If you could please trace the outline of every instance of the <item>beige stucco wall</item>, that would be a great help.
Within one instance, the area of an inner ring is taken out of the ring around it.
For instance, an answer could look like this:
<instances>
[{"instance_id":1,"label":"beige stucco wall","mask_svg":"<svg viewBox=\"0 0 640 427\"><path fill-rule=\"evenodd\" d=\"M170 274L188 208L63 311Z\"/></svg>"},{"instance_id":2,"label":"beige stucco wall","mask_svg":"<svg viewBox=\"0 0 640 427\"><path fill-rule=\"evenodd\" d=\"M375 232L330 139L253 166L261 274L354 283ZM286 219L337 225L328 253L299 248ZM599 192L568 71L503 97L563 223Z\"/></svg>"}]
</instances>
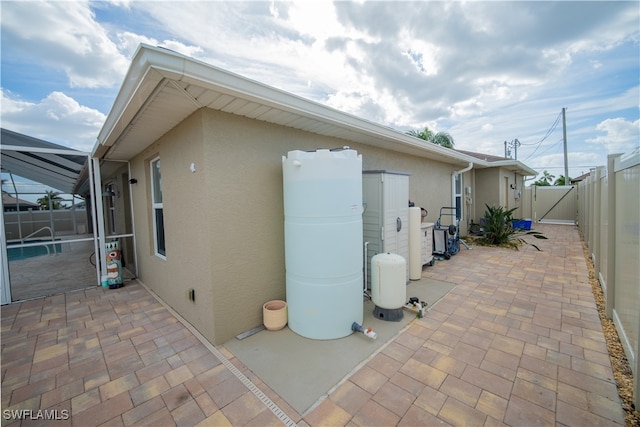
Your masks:
<instances>
[{"instance_id":1,"label":"beige stucco wall","mask_svg":"<svg viewBox=\"0 0 640 427\"><path fill-rule=\"evenodd\" d=\"M131 161L131 177L139 181L131 186L136 230L139 273L140 279L201 332L211 340L214 336L214 319L212 307L213 301L211 240L216 238L211 233L209 225L210 212L207 202L210 192L207 186L209 172L203 163L204 149L202 138L201 113L195 113ZM159 155L161 160L161 166L166 246L166 260L154 255L152 217L150 191L150 161ZM194 304L187 297L187 292L191 287L195 290L196 299ZM196 166L196 173L191 172L189 165L193 162Z\"/></svg>"},{"instance_id":2,"label":"beige stucco wall","mask_svg":"<svg viewBox=\"0 0 640 427\"><path fill-rule=\"evenodd\" d=\"M499 170L495 168L489 169L480 169L475 171L475 194L474 201L477 218L478 223L484 215L486 209L485 205L494 206L502 205L500 197L500 177Z\"/></svg>"},{"instance_id":3,"label":"beige stucco wall","mask_svg":"<svg viewBox=\"0 0 640 427\"><path fill-rule=\"evenodd\" d=\"M475 208L478 222L483 215L486 208L485 204L492 206L502 206L508 209L517 208L513 213L513 217L516 218L523 216L524 184L524 177L521 175L514 175L514 172L504 168L491 168L487 169L480 169L475 171ZM521 191L520 197L516 199L516 191ZM511 188L512 185L517 188Z\"/></svg>"},{"instance_id":4,"label":"beige stucco wall","mask_svg":"<svg viewBox=\"0 0 640 427\"><path fill-rule=\"evenodd\" d=\"M262 323L262 303L272 299L285 299L284 222L282 179L282 156L295 149L308 150L349 146L363 156L363 169L384 169L410 172L410 199L429 211L428 221L434 222L441 206L451 205L451 174L456 167L451 165L257 121L221 112L203 109L197 112L134 159L132 163L132 177L139 180L132 188L134 203L141 280L174 308L215 344L220 344ZM149 193L149 161L159 154L161 159L167 253L166 261L154 256ZM196 303L188 301L186 294L188 287L196 290ZM197 172L191 173L188 166L193 162Z\"/></svg>"}]
</instances>

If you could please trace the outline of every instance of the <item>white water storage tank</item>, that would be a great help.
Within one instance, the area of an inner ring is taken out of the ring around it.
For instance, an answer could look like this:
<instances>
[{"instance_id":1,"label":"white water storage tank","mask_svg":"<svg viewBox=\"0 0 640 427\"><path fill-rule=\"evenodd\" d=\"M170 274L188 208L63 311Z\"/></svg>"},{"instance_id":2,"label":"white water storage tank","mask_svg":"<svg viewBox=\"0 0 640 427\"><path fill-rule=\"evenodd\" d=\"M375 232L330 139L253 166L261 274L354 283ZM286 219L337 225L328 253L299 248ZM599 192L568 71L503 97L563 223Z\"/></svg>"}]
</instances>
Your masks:
<instances>
[{"instance_id":1,"label":"white water storage tank","mask_svg":"<svg viewBox=\"0 0 640 427\"><path fill-rule=\"evenodd\" d=\"M361 324L363 320L363 255L362 200L362 158L356 151L346 148L338 151L322 149L313 152L291 151L283 159L283 185L284 195L286 290L289 328L301 336L313 339L334 339L346 336L352 333L351 325L355 322Z\"/></svg>"},{"instance_id":2,"label":"white water storage tank","mask_svg":"<svg viewBox=\"0 0 640 427\"><path fill-rule=\"evenodd\" d=\"M406 260L400 255L389 253L380 253L372 257L371 262L371 271L372 276L371 281L372 301L378 307L385 309L397 309L403 307L406 302Z\"/></svg>"}]
</instances>

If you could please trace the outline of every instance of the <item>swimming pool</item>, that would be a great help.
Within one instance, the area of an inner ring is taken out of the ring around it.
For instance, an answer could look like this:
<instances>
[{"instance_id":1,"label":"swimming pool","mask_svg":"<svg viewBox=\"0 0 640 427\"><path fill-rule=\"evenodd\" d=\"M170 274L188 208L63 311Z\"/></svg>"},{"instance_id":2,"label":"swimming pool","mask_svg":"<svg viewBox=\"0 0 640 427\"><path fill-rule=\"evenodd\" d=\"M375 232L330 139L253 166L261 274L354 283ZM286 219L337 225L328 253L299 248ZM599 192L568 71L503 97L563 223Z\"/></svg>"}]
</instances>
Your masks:
<instances>
[{"instance_id":1,"label":"swimming pool","mask_svg":"<svg viewBox=\"0 0 640 427\"><path fill-rule=\"evenodd\" d=\"M62 251L62 246L59 242L55 244L51 244L39 246L17 247L11 247L12 243L7 245L7 250L8 262L17 261L50 254L59 253ZM35 241L29 241L29 243L46 242L46 240Z\"/></svg>"}]
</instances>

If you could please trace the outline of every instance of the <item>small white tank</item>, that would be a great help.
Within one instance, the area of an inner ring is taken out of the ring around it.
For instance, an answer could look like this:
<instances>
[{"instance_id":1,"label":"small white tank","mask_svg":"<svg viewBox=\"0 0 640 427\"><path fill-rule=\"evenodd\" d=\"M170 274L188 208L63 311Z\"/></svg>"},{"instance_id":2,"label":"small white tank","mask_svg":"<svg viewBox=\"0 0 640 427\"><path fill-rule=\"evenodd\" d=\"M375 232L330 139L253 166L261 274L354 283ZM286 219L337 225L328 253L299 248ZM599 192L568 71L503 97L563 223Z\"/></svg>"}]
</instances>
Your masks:
<instances>
[{"instance_id":1,"label":"small white tank","mask_svg":"<svg viewBox=\"0 0 640 427\"><path fill-rule=\"evenodd\" d=\"M371 262L371 271L372 276L371 281L372 301L378 307L385 309L397 309L403 307L406 302L406 260L400 255L389 253L380 253L372 257Z\"/></svg>"}]
</instances>

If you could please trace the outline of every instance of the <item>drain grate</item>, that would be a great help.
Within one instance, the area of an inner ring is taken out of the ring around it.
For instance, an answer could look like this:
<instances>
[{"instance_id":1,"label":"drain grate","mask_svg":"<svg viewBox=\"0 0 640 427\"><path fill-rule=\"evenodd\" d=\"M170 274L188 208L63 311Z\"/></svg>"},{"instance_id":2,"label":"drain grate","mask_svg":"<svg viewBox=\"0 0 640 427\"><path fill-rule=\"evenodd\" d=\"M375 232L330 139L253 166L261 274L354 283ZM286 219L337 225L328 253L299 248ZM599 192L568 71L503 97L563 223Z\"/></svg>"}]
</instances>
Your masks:
<instances>
[{"instance_id":1,"label":"drain grate","mask_svg":"<svg viewBox=\"0 0 640 427\"><path fill-rule=\"evenodd\" d=\"M288 427L297 427L296 423L270 399L252 382L241 372L217 349L207 340L191 325L187 322L174 310L169 306L145 285L139 282L149 293L177 319L215 356L219 359L221 363L235 375L256 397L262 401L265 405L282 423Z\"/></svg>"},{"instance_id":2,"label":"drain grate","mask_svg":"<svg viewBox=\"0 0 640 427\"><path fill-rule=\"evenodd\" d=\"M257 397L284 423L287 427L295 427L298 425L291 419L272 401L252 382L241 372L219 351L208 342L204 343L215 356Z\"/></svg>"}]
</instances>

